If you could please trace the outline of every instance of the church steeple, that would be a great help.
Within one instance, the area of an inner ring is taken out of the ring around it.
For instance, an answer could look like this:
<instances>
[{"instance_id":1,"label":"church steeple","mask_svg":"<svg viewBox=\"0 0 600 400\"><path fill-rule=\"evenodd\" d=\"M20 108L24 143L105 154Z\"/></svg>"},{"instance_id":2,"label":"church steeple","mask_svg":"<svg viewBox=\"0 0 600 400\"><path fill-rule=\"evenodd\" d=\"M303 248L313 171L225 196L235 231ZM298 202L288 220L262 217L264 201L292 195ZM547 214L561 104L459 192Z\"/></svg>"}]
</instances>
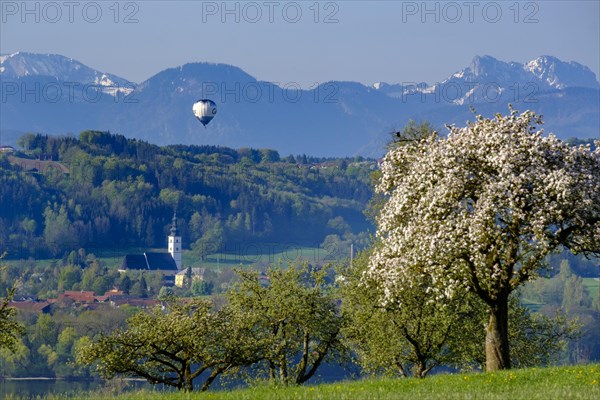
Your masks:
<instances>
[{"instance_id":1,"label":"church steeple","mask_svg":"<svg viewBox=\"0 0 600 400\"><path fill-rule=\"evenodd\" d=\"M182 269L182 243L177 226L177 221L176 212L175 210L172 221L172 226L170 230L170 234L168 238L168 251L171 255L175 262L179 271Z\"/></svg>"},{"instance_id":2,"label":"church steeple","mask_svg":"<svg viewBox=\"0 0 600 400\"><path fill-rule=\"evenodd\" d=\"M179 236L179 234L177 226L177 222L176 211L174 211L174 214L172 220L172 226L170 230L171 236Z\"/></svg>"}]
</instances>

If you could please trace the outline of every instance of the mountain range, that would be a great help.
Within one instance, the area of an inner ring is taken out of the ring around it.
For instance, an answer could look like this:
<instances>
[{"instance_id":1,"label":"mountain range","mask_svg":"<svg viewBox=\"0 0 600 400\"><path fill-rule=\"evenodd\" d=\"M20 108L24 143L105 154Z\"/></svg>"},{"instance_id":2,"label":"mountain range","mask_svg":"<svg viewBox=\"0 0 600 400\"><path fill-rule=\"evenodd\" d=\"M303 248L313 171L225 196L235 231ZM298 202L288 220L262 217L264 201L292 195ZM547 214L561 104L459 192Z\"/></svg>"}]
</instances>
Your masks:
<instances>
[{"instance_id":1,"label":"mountain range","mask_svg":"<svg viewBox=\"0 0 600 400\"><path fill-rule=\"evenodd\" d=\"M357 82L332 81L304 90L294 83L280 84L258 80L237 67L225 64L193 63L164 70L138 84L112 74L95 70L73 59L58 55L19 52L0 56L0 144L14 144L21 133L31 131L52 134L76 134L85 129L106 130L158 144L206 144L232 147L272 148L283 154L308 154L318 156L382 156L391 133L401 129L408 120L427 121L442 130L445 124L463 125L474 118L472 110L485 115L508 112L508 102L519 110L531 109L544 115L545 130L561 137L600 138L600 85L594 73L587 67L575 62L565 62L550 56L541 56L527 63L504 62L489 56L476 56L469 66L436 83L415 82L405 79L397 83L379 82L369 86ZM195 118L190 108L196 99L210 97L218 106L218 116L205 129Z\"/></svg>"}]
</instances>

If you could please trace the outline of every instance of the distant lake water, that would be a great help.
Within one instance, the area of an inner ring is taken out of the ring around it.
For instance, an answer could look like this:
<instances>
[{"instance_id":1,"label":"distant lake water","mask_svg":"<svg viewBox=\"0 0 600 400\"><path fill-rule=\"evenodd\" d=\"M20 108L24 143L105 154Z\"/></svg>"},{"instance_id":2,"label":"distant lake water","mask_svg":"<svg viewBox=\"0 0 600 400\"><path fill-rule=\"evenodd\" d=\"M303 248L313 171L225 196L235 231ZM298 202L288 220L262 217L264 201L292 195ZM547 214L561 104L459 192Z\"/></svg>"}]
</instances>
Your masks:
<instances>
[{"instance_id":1,"label":"distant lake water","mask_svg":"<svg viewBox=\"0 0 600 400\"><path fill-rule=\"evenodd\" d=\"M157 386L153 386L144 381L113 381L108 383L96 381L72 381L48 379L32 379L0 380L0 399L17 399L21 400L30 399L34 399L38 396L43 397L50 394L70 397L81 394L88 391L100 391L108 393L116 393L144 388L148 389L165 390L161 385Z\"/></svg>"},{"instance_id":2,"label":"distant lake water","mask_svg":"<svg viewBox=\"0 0 600 400\"><path fill-rule=\"evenodd\" d=\"M61 399L76 396L82 397L83 392L95 392L104 394L108 396L130 391L143 389L162 392L176 389L162 385L151 385L144 380L116 379L109 381L76 381L35 378L4 380L0 377L0 399L37 400L38 395L42 400L48 395L59 395ZM356 366L348 364L345 368L327 363L322 365L316 375L310 380L309 384L327 383L350 379L358 375L359 370ZM243 382L229 379L221 381L220 376L210 387L211 391L227 389L243 386ZM198 389L201 385L202 379L195 382Z\"/></svg>"}]
</instances>

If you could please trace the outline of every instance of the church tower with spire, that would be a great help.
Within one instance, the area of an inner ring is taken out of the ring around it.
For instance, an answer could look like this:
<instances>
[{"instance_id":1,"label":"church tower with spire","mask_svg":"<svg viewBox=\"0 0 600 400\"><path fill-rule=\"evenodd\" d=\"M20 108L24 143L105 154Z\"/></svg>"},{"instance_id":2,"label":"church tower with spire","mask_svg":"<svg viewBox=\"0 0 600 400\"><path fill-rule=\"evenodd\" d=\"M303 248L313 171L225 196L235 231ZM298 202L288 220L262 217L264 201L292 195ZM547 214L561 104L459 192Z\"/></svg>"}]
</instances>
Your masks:
<instances>
[{"instance_id":1,"label":"church tower with spire","mask_svg":"<svg viewBox=\"0 0 600 400\"><path fill-rule=\"evenodd\" d=\"M182 270L182 246L181 237L178 233L176 211L174 214L172 221L172 226L170 230L170 234L168 237L168 251L171 255L175 262L178 270Z\"/></svg>"}]
</instances>

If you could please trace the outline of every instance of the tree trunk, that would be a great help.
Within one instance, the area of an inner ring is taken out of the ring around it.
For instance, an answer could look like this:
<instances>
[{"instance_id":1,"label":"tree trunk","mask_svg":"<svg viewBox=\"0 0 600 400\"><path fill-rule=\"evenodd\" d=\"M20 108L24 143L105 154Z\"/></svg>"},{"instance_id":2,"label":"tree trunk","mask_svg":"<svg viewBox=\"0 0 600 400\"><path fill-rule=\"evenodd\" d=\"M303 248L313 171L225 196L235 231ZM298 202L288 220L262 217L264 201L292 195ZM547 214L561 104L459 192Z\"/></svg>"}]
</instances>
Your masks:
<instances>
[{"instance_id":1,"label":"tree trunk","mask_svg":"<svg viewBox=\"0 0 600 400\"><path fill-rule=\"evenodd\" d=\"M191 372L191 364L187 361L186 364L184 372L185 386L184 390L188 392L192 392L194 388L193 384L193 380Z\"/></svg>"},{"instance_id":2,"label":"tree trunk","mask_svg":"<svg viewBox=\"0 0 600 400\"><path fill-rule=\"evenodd\" d=\"M295 380L297 384L301 383L301 382L305 375L308 363L309 352L310 350L309 348L310 336L308 332L305 332L303 338L303 351L302 356L298 365L296 369L296 376Z\"/></svg>"},{"instance_id":3,"label":"tree trunk","mask_svg":"<svg viewBox=\"0 0 600 400\"><path fill-rule=\"evenodd\" d=\"M297 384L302 384L309 380L313 376L323 360L329 351L331 345L328 342L325 347L317 352L317 356L314 361L312 366L308 372L304 374L302 378L296 381Z\"/></svg>"},{"instance_id":4,"label":"tree trunk","mask_svg":"<svg viewBox=\"0 0 600 400\"><path fill-rule=\"evenodd\" d=\"M223 369L216 367L215 368L207 379L203 385L200 390L204 391L208 390L213 381L223 372Z\"/></svg>"},{"instance_id":5,"label":"tree trunk","mask_svg":"<svg viewBox=\"0 0 600 400\"><path fill-rule=\"evenodd\" d=\"M287 361L285 357L286 356L280 356L279 368L280 382L287 386L288 383L288 378Z\"/></svg>"},{"instance_id":6,"label":"tree trunk","mask_svg":"<svg viewBox=\"0 0 600 400\"><path fill-rule=\"evenodd\" d=\"M405 369L402 364L397 357L396 357L394 362L396 367L403 377L407 378L410 376L406 373Z\"/></svg>"},{"instance_id":7,"label":"tree trunk","mask_svg":"<svg viewBox=\"0 0 600 400\"><path fill-rule=\"evenodd\" d=\"M426 374L425 372L426 370L426 362L422 360L420 360L414 364L414 377L419 378L424 378Z\"/></svg>"},{"instance_id":8,"label":"tree trunk","mask_svg":"<svg viewBox=\"0 0 600 400\"><path fill-rule=\"evenodd\" d=\"M271 381L275 381L276 377L275 367L274 363L270 360L268 361L269 367L269 377Z\"/></svg>"},{"instance_id":9,"label":"tree trunk","mask_svg":"<svg viewBox=\"0 0 600 400\"><path fill-rule=\"evenodd\" d=\"M489 321L486 330L486 340L485 344L486 358L486 370L487 372L511 368L510 361L508 330L508 297L502 297L497 300L495 304L489 307Z\"/></svg>"}]
</instances>

